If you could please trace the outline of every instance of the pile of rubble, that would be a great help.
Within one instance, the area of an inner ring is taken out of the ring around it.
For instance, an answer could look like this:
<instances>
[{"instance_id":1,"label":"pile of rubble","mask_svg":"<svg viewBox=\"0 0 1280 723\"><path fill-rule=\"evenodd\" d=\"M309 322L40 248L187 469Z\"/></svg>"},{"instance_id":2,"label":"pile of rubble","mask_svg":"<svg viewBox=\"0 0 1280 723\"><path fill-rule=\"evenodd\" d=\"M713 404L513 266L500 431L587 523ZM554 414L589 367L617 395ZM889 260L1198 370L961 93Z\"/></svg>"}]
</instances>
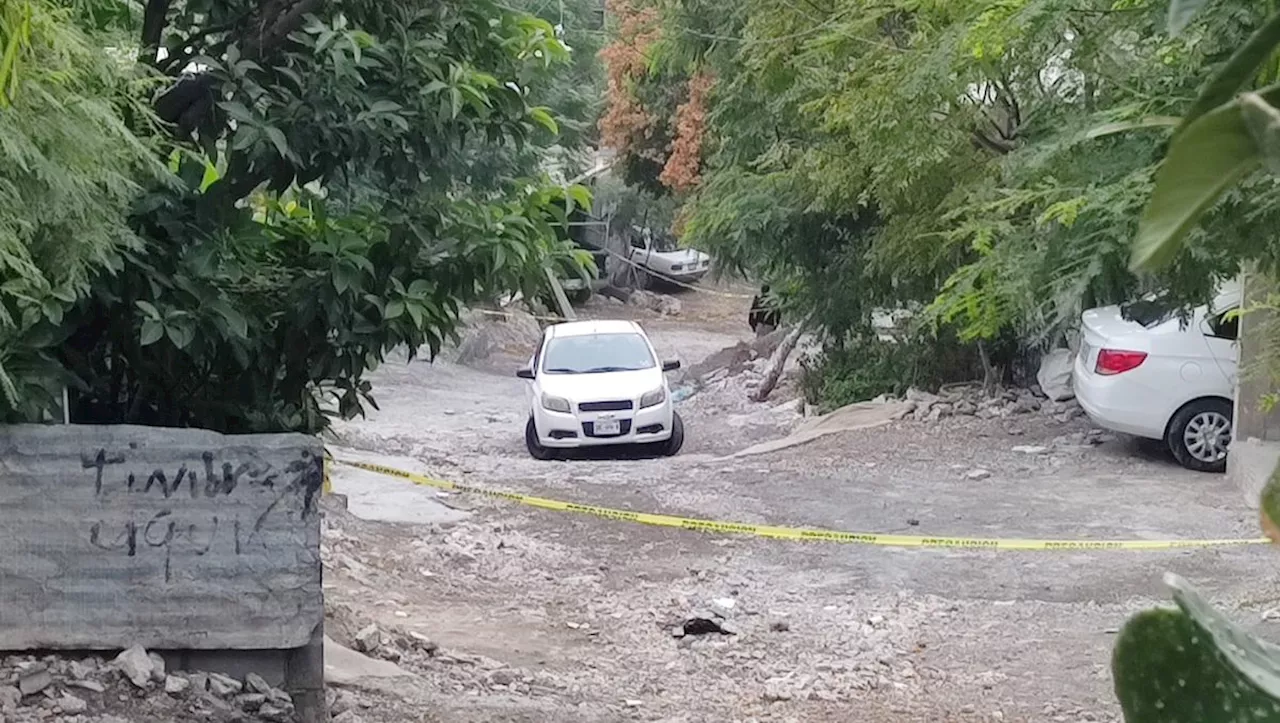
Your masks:
<instances>
[{"instance_id":1,"label":"pile of rubble","mask_svg":"<svg viewBox=\"0 0 1280 723\"><path fill-rule=\"evenodd\" d=\"M254 721L287 722L297 720L290 695L268 684L261 676L251 673L242 680L218 673L166 671L165 659L136 645L108 661L95 655L74 659L51 655L41 657L16 655L0 659L0 720L16 723L55 720L71 723L121 723L138 720L199 720L219 722Z\"/></svg>"},{"instance_id":2,"label":"pile of rubble","mask_svg":"<svg viewBox=\"0 0 1280 723\"><path fill-rule=\"evenodd\" d=\"M1020 390L1007 389L988 396L978 385L963 385L951 387L945 387L937 395L912 388L903 397L908 404L903 417L921 421L935 421L952 416L971 416L983 419L998 419L1037 414L1053 417L1058 423L1065 424L1084 416L1084 412L1075 400L1053 401L1038 393L1036 388ZM887 397L882 397L877 401L889 401Z\"/></svg>"},{"instance_id":3,"label":"pile of rubble","mask_svg":"<svg viewBox=\"0 0 1280 723\"><path fill-rule=\"evenodd\" d=\"M626 305L647 309L664 316L676 316L682 313L682 301L672 296L638 289L632 291L626 301Z\"/></svg>"},{"instance_id":4,"label":"pile of rubble","mask_svg":"<svg viewBox=\"0 0 1280 723\"><path fill-rule=\"evenodd\" d=\"M447 360L462 364L473 364L486 361L493 357L514 357L527 356L536 345L542 334L542 328L538 320L524 308L509 306L499 311L491 310L470 310L463 314L458 343L443 350L441 356Z\"/></svg>"}]
</instances>

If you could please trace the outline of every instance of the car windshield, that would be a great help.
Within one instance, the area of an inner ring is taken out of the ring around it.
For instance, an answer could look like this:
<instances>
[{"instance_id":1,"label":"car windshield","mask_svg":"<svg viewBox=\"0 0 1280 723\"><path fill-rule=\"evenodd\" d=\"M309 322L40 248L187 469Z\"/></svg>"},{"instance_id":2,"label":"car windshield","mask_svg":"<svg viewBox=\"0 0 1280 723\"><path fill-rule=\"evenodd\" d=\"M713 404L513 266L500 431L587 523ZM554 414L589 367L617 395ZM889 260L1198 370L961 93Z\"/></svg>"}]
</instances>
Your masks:
<instances>
[{"instance_id":1,"label":"car windshield","mask_svg":"<svg viewBox=\"0 0 1280 723\"><path fill-rule=\"evenodd\" d=\"M642 370L651 368L656 364L643 336L635 333L604 333L558 337L549 340L544 354L543 371L549 374L579 374Z\"/></svg>"},{"instance_id":2,"label":"car windshield","mask_svg":"<svg viewBox=\"0 0 1280 723\"><path fill-rule=\"evenodd\" d=\"M653 247L655 251L664 252L671 252L679 250L678 242L676 238L663 234L655 234L653 237Z\"/></svg>"}]
</instances>

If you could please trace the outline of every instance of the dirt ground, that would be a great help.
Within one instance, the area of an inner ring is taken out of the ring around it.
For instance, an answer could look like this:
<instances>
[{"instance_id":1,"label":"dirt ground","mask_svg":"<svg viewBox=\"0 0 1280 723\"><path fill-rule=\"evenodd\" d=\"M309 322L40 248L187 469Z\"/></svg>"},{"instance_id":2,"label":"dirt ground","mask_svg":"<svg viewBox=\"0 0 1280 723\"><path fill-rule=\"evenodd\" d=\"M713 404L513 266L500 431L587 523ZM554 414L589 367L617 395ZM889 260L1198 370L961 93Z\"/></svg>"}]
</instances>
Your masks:
<instances>
[{"instance_id":1,"label":"dirt ground","mask_svg":"<svg viewBox=\"0 0 1280 723\"><path fill-rule=\"evenodd\" d=\"M372 622L388 636L433 643L380 653L398 661L406 676L350 684L342 705L346 721L867 721L1117 721L1108 665L1114 634L1131 612L1166 600L1159 578L1168 569L1189 578L1240 621L1279 637L1262 616L1276 604L1275 553L1260 546L1166 551L1004 552L784 542L650 527L436 491L346 468L334 468L337 497L327 500L324 549L330 635L347 644ZM473 484L588 504L734 521L904 534L1071 539L1159 539L1257 537L1256 519L1224 477L1190 473L1132 440L1110 439L1097 447L1055 448L1050 441L1090 426L1038 414L1009 419L954 418L933 422L909 421L831 436L768 455L726 458L752 442L784 436L802 410L789 387L764 406L748 401L742 388L706 388L678 404L689 436L683 454L666 460L620 456L537 463L523 449L525 388L512 373L527 349L505 349L481 363L388 363L373 378L381 410L337 429L334 453ZM640 319L662 353L690 364L751 335L745 323L748 298L684 292L677 317L601 302L587 316ZM673 628L717 612L732 633L674 637ZM1037 454L1013 449L1039 445L1051 448Z\"/></svg>"}]
</instances>

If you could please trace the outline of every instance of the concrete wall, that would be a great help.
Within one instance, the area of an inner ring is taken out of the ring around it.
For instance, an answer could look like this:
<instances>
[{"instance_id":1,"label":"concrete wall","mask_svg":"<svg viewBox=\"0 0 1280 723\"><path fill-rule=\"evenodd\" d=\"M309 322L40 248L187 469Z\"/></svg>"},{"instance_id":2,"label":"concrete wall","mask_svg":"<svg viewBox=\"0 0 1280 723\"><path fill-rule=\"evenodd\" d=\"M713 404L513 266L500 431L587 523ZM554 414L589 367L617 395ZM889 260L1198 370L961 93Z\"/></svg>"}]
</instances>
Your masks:
<instances>
[{"instance_id":1,"label":"concrete wall","mask_svg":"<svg viewBox=\"0 0 1280 723\"><path fill-rule=\"evenodd\" d=\"M1280 329L1273 315L1259 311L1243 314L1240 320L1238 385L1235 402L1233 439L1228 461L1228 476L1242 494L1247 505L1256 509L1262 488L1280 460L1280 409L1267 413L1263 412L1259 403L1261 396L1271 390L1271 383L1265 374L1258 373L1253 367L1266 343L1266 337ZM1244 305L1246 309L1266 298L1267 294L1277 288L1276 281L1247 269L1243 275Z\"/></svg>"},{"instance_id":2,"label":"concrete wall","mask_svg":"<svg viewBox=\"0 0 1280 723\"><path fill-rule=\"evenodd\" d=\"M318 440L301 435L225 436L206 431L117 426L30 426L0 427L0 650L114 650L137 644L169 652L166 657L257 671L289 688L304 719L322 720L307 711L318 701L323 715L321 639L323 635L319 499L323 482L322 447Z\"/></svg>"}]
</instances>

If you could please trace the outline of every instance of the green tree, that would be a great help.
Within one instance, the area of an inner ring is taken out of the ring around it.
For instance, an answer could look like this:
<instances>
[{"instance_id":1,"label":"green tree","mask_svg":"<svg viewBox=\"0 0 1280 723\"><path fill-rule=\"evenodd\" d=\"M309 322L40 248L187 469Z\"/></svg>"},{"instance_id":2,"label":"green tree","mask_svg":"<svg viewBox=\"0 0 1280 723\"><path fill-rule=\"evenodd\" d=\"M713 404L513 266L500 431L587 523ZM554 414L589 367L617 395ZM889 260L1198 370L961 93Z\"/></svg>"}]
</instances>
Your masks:
<instances>
[{"instance_id":1,"label":"green tree","mask_svg":"<svg viewBox=\"0 0 1280 723\"><path fill-rule=\"evenodd\" d=\"M1164 34L1161 3L1102 0L1010 0L1006 2L875 2L844 0L818 7L771 0L750 0L718 13L704 0L662 0L662 38L643 84L673 87L672 74L687 76L704 67L716 76L701 187L688 199L684 212L687 239L756 274L792 281L796 304L817 309L816 320L836 337L867 325L872 308L902 305L927 309L926 319L955 329L966 342L1018 338L1021 345L1055 342L1076 325L1081 307L1121 300L1146 285L1172 285L1185 300L1209 293L1214 277L1234 270L1227 249L1245 244L1276 217L1255 193L1233 197L1214 212L1213 239L1196 232L1188 257L1147 282L1127 271L1128 248L1165 139L1161 127L1197 89L1205 68L1225 60L1263 20L1265 8L1233 3L1176 38Z\"/></svg>"},{"instance_id":2,"label":"green tree","mask_svg":"<svg viewBox=\"0 0 1280 723\"><path fill-rule=\"evenodd\" d=\"M142 5L106 0L85 5L72 24L137 35L89 48L115 58L126 77L160 79L154 110L179 150L143 153L153 167L163 158L177 181L159 185L134 169L114 197L115 227L129 234L114 263L101 263L52 335L59 366L72 374L73 417L79 421L193 425L226 431L319 430L331 414L356 416L371 399L366 373L398 346L434 354L457 325L460 305L507 291L538 292L548 264L578 265L564 234L563 218L576 206L590 201L584 190L557 188L539 177L526 149L554 144L559 127L550 110L535 103L569 55L549 22L487 2L257 1L154 0ZM148 129L145 108L117 125ZM30 418L32 410L8 400L8 416ZM481 150L491 160L482 174L472 172ZM47 409L48 399L17 398Z\"/></svg>"},{"instance_id":3,"label":"green tree","mask_svg":"<svg viewBox=\"0 0 1280 723\"><path fill-rule=\"evenodd\" d=\"M131 57L107 49L119 38L60 4L46 0L25 0L0 4L0 418L32 419L60 405L63 379L53 358L68 309L89 292L91 278L102 270L120 269L123 251L140 249L143 243L127 220L128 209L145 184L164 181L163 147L146 102L154 82L135 67Z\"/></svg>"}]
</instances>

